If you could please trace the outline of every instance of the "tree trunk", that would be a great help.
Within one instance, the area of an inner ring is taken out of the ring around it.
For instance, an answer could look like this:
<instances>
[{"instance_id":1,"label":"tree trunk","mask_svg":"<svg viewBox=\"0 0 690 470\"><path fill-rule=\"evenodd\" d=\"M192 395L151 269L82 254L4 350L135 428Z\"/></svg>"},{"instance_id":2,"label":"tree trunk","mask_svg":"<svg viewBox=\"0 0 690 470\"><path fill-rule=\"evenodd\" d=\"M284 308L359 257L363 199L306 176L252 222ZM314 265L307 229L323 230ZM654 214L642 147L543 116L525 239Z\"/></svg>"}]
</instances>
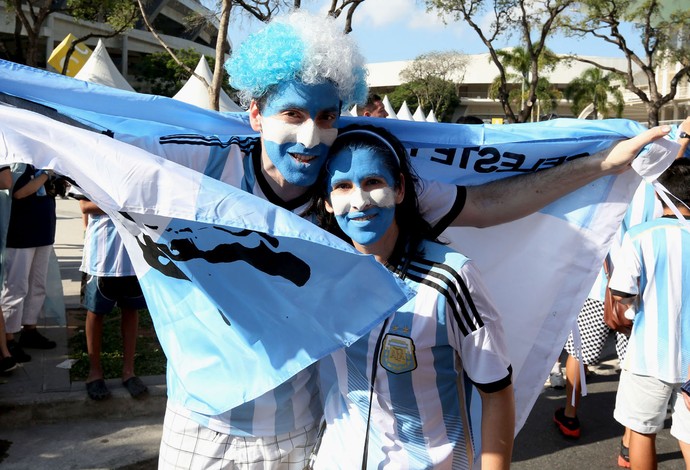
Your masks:
<instances>
[{"instance_id":1,"label":"tree trunk","mask_svg":"<svg viewBox=\"0 0 690 470\"><path fill-rule=\"evenodd\" d=\"M659 119L660 107L656 103L650 102L647 105L648 126L651 128L659 125Z\"/></svg>"},{"instance_id":2,"label":"tree trunk","mask_svg":"<svg viewBox=\"0 0 690 470\"><path fill-rule=\"evenodd\" d=\"M509 94L507 90L504 81L500 86L498 94L499 96L499 100L503 108L506 118L509 123L514 123L517 121L513 110L510 104Z\"/></svg>"},{"instance_id":3,"label":"tree trunk","mask_svg":"<svg viewBox=\"0 0 690 470\"><path fill-rule=\"evenodd\" d=\"M26 65L33 67L38 67L38 42L39 38L37 34L33 31L27 30L27 38L26 61Z\"/></svg>"},{"instance_id":4,"label":"tree trunk","mask_svg":"<svg viewBox=\"0 0 690 470\"><path fill-rule=\"evenodd\" d=\"M15 52L13 60L18 63L25 63L25 56L23 44L23 40L21 34L23 26L21 21L20 21L19 17L15 17L14 39L15 45Z\"/></svg>"},{"instance_id":5,"label":"tree trunk","mask_svg":"<svg viewBox=\"0 0 690 470\"><path fill-rule=\"evenodd\" d=\"M220 18L218 34L216 43L215 54L216 58L211 86L208 88L209 96L209 101L211 108L217 111L219 110L219 106L222 81L222 68L224 65L225 55L228 50L227 34L229 26L229 19L232 6L231 0L223 0Z\"/></svg>"}]
</instances>

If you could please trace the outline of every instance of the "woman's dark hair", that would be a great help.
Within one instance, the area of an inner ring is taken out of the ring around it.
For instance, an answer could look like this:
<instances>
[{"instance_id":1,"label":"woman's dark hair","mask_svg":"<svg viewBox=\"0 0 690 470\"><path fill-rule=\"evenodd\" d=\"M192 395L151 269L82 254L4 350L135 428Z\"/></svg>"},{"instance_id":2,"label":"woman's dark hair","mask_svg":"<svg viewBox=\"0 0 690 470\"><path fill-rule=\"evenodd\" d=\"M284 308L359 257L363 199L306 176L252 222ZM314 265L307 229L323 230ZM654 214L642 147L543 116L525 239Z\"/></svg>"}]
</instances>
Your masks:
<instances>
[{"instance_id":1,"label":"woman's dark hair","mask_svg":"<svg viewBox=\"0 0 690 470\"><path fill-rule=\"evenodd\" d=\"M409 254L416 254L420 252L420 243L424 240L433 240L432 229L428 222L421 215L417 198L416 185L419 179L410 165L408 155L402 143L388 131L382 128L370 125L350 125L340 130L337 138L329 150L329 159L345 148L351 149L368 148L373 149L384 159L383 163L388 168L395 179L395 186L399 188L401 183L399 175L402 174L405 181L405 194L402 202L396 206L395 219L400 232L398 240L405 242L406 247L405 251ZM326 211L324 201L328 200L329 195L328 186L329 178L327 161L322 171L317 188L315 208L319 225L332 233L349 242L351 241L340 229L334 216Z\"/></svg>"}]
</instances>

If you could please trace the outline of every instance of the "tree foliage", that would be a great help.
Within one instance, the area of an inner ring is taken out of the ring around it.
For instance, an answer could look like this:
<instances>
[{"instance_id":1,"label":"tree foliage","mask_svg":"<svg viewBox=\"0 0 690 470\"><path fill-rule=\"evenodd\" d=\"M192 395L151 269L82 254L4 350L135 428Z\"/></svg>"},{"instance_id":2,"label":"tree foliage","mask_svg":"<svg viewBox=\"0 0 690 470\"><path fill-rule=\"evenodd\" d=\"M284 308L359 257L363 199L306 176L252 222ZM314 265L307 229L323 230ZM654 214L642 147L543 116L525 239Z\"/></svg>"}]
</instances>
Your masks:
<instances>
[{"instance_id":1,"label":"tree foliage","mask_svg":"<svg viewBox=\"0 0 690 470\"><path fill-rule=\"evenodd\" d=\"M418 98L412 90L412 84L408 83L403 83L395 88L392 92L388 93L388 97L391 105L395 110L399 110L403 103L403 102L407 102L408 107L416 108L418 105Z\"/></svg>"},{"instance_id":2,"label":"tree foliage","mask_svg":"<svg viewBox=\"0 0 690 470\"><path fill-rule=\"evenodd\" d=\"M47 0L6 0L6 8L8 13L12 12L15 16L14 45L14 52L5 51L9 58L13 61L35 67L38 65L38 56L40 36L40 31L48 17L53 13L66 10L59 3ZM25 49L21 34L23 29L26 32L27 42Z\"/></svg>"},{"instance_id":3,"label":"tree foliage","mask_svg":"<svg viewBox=\"0 0 690 470\"><path fill-rule=\"evenodd\" d=\"M448 16L458 21L464 21L473 29L488 49L491 59L499 70L499 85L496 93L509 122L525 122L531 117L533 107L537 101L537 93L540 81L540 65L545 59L547 39L553 34L558 26L563 13L576 0L425 0L428 9L437 11L445 20ZM517 34L524 46L524 50L528 59L528 79L526 83L526 95L525 106L516 114L510 95L509 73L496 46L497 42ZM485 20L488 17L491 21L487 27Z\"/></svg>"},{"instance_id":4,"label":"tree foliage","mask_svg":"<svg viewBox=\"0 0 690 470\"><path fill-rule=\"evenodd\" d=\"M123 30L132 28L137 17L137 6L135 2L131 0L67 0L67 5L69 14L78 20L82 20L94 22L105 23L109 25L115 30Z\"/></svg>"},{"instance_id":5,"label":"tree foliage","mask_svg":"<svg viewBox=\"0 0 690 470\"><path fill-rule=\"evenodd\" d=\"M6 0L7 11L15 14L15 45L13 54L6 53L12 60L32 66L38 66L38 55L40 48L41 30L50 15L57 12L68 14L78 20L98 22L108 24L111 28L111 32L105 33L92 33L79 39L75 43L83 42L94 37L113 37L134 26L136 19L136 3L131 0L71 0L63 1L41 0ZM25 49L21 35L22 30L26 32L27 40Z\"/></svg>"},{"instance_id":6,"label":"tree foliage","mask_svg":"<svg viewBox=\"0 0 690 470\"><path fill-rule=\"evenodd\" d=\"M215 51L218 58L222 56L223 60L216 62L213 68L213 74L212 83L207 83L205 79L195 74L192 68L188 67L182 60L178 59L175 52L171 49L167 45L157 33L148 20L142 0L136 0L147 28L158 40L175 62L189 75L193 75L206 85L209 93L209 102L212 109L218 110L221 86L226 81L222 79L224 72L222 65L225 55L230 50L227 38L231 12L235 10L250 16L263 22L268 22L278 13L289 7L298 10L301 6L301 0L292 0L292 4L287 0L223 0L216 3L217 20L219 25ZM354 11L365 0L331 0L331 6L326 14L337 18L345 11L345 25L344 29L346 33L352 32L351 24Z\"/></svg>"},{"instance_id":7,"label":"tree foliage","mask_svg":"<svg viewBox=\"0 0 690 470\"><path fill-rule=\"evenodd\" d=\"M263 22L267 22L277 15L290 10L296 10L301 8L302 4L301 0L217 0L215 10L220 13L224 7L234 10L236 15L242 15ZM352 32L352 19L357 7L366 0L329 0L330 5L326 13L327 16L331 16L337 18L344 14L344 31L346 34Z\"/></svg>"},{"instance_id":8,"label":"tree foliage","mask_svg":"<svg viewBox=\"0 0 690 470\"><path fill-rule=\"evenodd\" d=\"M99 33L90 32L84 36L78 38L71 43L66 55L61 73L65 75L69 62L70 58L77 45L86 41L92 38L105 38L114 37L134 27L138 18L138 11L136 3L131 0L107 0L103 1L87 0L67 0L68 11L76 20L104 23L108 24L111 28L111 32Z\"/></svg>"},{"instance_id":9,"label":"tree foliage","mask_svg":"<svg viewBox=\"0 0 690 470\"><path fill-rule=\"evenodd\" d=\"M535 92L536 102L529 104L533 111L529 119L533 121L538 119L540 115L551 113L557 109L558 101L563 98L563 93L557 88L545 77L539 77L537 87ZM519 107L524 107L525 103L529 98L527 91L520 87L516 86L509 89L509 99L512 106ZM496 99L500 83L499 77L496 77L490 86L488 96L492 99ZM520 82L521 78L519 74L509 74L505 75L509 81Z\"/></svg>"},{"instance_id":10,"label":"tree foliage","mask_svg":"<svg viewBox=\"0 0 690 470\"><path fill-rule=\"evenodd\" d=\"M135 78L143 84L146 92L158 95L172 97L186 83L190 76L187 69L194 70L202 55L193 49L183 49L175 52L177 56L187 68L181 66L166 52L153 53L143 57L131 70ZM222 87L233 99L235 92L229 85L227 73L222 69ZM209 66L212 70L216 62L212 57L207 57Z\"/></svg>"},{"instance_id":11,"label":"tree foliage","mask_svg":"<svg viewBox=\"0 0 690 470\"><path fill-rule=\"evenodd\" d=\"M546 77L539 76L534 94L537 102L530 102L530 92L529 88L531 67L531 58L527 50L523 46L496 51L506 69L505 77L506 83L512 83L517 85L509 88L508 93L508 99L511 106L520 109L537 107L537 117L543 113L550 113L556 109L558 100L562 97L562 93L552 85ZM553 70L560 59L553 52L546 48L538 61L538 70L540 74ZM499 99L502 82L502 76L496 76L490 85L488 96L492 99ZM529 119L534 120L532 115Z\"/></svg>"},{"instance_id":12,"label":"tree foliage","mask_svg":"<svg viewBox=\"0 0 690 470\"><path fill-rule=\"evenodd\" d=\"M440 99L434 104L430 101L423 99L418 90L429 88L429 83L421 83L416 81L404 83L399 86L392 92L387 95L394 109L399 109L405 101L412 112L419 106L421 106L426 116L433 108L437 121L442 122L449 122L455 109L460 103L457 91L457 85L452 82L439 79L433 79L436 94L438 94Z\"/></svg>"},{"instance_id":13,"label":"tree foliage","mask_svg":"<svg viewBox=\"0 0 690 470\"><path fill-rule=\"evenodd\" d=\"M685 79L690 71L690 44L687 40L687 33L690 29L690 10L683 6L683 2L663 2L659 0L584 0L579 3L578 14L574 15L564 23L564 28L575 37L590 36L618 47L626 59L626 66L620 69L585 57L571 56L576 60L593 65L605 71L621 74L624 79L624 86L638 97L646 106L649 126L658 125L660 109L675 97L680 80ZM657 73L660 68L673 70L676 63L675 72L667 83L661 83ZM632 22L638 34L632 35L624 35L622 27L625 22ZM633 45L635 38L639 38L639 44Z\"/></svg>"},{"instance_id":14,"label":"tree foliage","mask_svg":"<svg viewBox=\"0 0 690 470\"><path fill-rule=\"evenodd\" d=\"M401 71L400 77L404 83L393 95L392 102L400 106L404 100L411 106L421 106L426 113L433 109L439 121L443 121L451 118L454 108L460 103L457 89L464 76L468 61L466 55L456 51L449 52L432 52L420 55Z\"/></svg>"},{"instance_id":15,"label":"tree foliage","mask_svg":"<svg viewBox=\"0 0 690 470\"><path fill-rule=\"evenodd\" d=\"M572 80L565 89L565 97L572 101L571 109L575 115L579 115L590 103L593 107L593 119L598 119L600 113L604 118L613 117L622 117L624 106L623 95L618 86L622 78L620 74L605 72L598 68L591 68L582 72L580 76Z\"/></svg>"}]
</instances>

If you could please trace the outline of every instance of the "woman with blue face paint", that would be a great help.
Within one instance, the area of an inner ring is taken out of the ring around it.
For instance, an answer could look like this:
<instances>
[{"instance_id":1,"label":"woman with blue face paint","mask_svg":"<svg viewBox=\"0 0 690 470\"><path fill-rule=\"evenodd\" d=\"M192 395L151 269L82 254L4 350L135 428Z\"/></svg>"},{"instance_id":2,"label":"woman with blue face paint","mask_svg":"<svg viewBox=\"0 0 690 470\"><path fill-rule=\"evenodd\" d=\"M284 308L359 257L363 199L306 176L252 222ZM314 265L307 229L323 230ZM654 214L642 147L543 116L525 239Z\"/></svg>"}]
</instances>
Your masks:
<instances>
[{"instance_id":1,"label":"woman with blue face paint","mask_svg":"<svg viewBox=\"0 0 690 470\"><path fill-rule=\"evenodd\" d=\"M476 268L468 258L431 239L431 226L420 216L415 189L415 178L410 171L405 150L397 139L382 129L370 126L351 126L342 130L332 147L324 172L319 211L323 226L351 242L358 251L372 255L406 283L416 295L392 316L350 347L334 354L331 362L323 362L324 373L332 364L336 375L336 385L327 396L325 410L326 427L315 459L315 469L388 468L430 469L469 468L481 458L482 469L502 469L510 466L514 429L514 402L509 363L498 314L489 297ZM481 440L469 423L472 389L478 391L481 401Z\"/></svg>"}]
</instances>

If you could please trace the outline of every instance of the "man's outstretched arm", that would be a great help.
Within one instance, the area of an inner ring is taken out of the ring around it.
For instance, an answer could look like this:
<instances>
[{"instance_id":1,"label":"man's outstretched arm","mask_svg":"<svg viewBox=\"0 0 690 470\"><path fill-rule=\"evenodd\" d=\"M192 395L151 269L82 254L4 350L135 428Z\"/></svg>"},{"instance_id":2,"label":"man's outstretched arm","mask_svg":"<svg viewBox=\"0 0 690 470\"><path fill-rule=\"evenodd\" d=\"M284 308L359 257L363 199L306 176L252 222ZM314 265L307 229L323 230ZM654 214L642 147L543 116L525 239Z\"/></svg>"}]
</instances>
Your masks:
<instances>
[{"instance_id":1,"label":"man's outstretched arm","mask_svg":"<svg viewBox=\"0 0 690 470\"><path fill-rule=\"evenodd\" d=\"M467 187L467 195L464 208L451 225L460 226L486 227L500 224L521 218L537 211L559 198L603 176L620 173L630 168L630 164L644 146L668 134L671 129L668 125L650 129L632 138L619 142L609 150L584 158L574 160L559 166L534 173L507 178L481 185Z\"/></svg>"}]
</instances>

